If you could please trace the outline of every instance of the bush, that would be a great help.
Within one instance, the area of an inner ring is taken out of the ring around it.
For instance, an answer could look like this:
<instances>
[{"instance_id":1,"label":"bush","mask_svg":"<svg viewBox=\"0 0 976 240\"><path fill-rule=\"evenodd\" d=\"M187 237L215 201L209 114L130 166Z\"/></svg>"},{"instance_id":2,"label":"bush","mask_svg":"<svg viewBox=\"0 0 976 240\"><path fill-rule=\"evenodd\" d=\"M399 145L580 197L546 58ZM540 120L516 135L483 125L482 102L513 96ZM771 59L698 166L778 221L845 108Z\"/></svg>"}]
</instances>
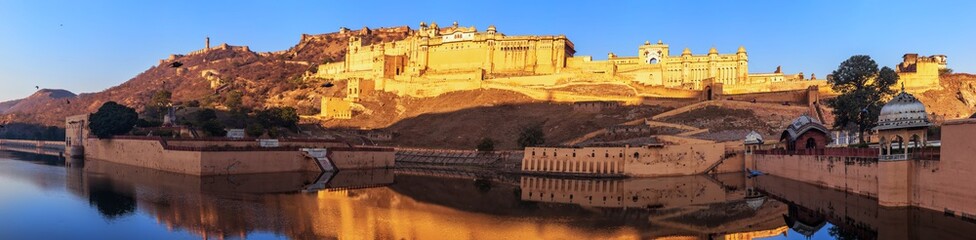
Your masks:
<instances>
[{"instance_id":1,"label":"bush","mask_svg":"<svg viewBox=\"0 0 976 240\"><path fill-rule=\"evenodd\" d=\"M100 138L108 138L114 136L128 133L135 126L138 119L138 115L135 110L126 106L111 101L103 104L98 111L90 115L89 120L89 128L92 134Z\"/></svg>"},{"instance_id":2,"label":"bush","mask_svg":"<svg viewBox=\"0 0 976 240\"><path fill-rule=\"evenodd\" d=\"M224 105L225 106L231 109L236 109L242 106L242 100L243 94L240 90L236 90L228 93L223 103Z\"/></svg>"},{"instance_id":3,"label":"bush","mask_svg":"<svg viewBox=\"0 0 976 240\"><path fill-rule=\"evenodd\" d=\"M200 127L203 132L212 137L219 137L226 136L226 132L223 125L215 119L210 120L202 123Z\"/></svg>"},{"instance_id":4,"label":"bush","mask_svg":"<svg viewBox=\"0 0 976 240\"><path fill-rule=\"evenodd\" d=\"M206 122L217 119L216 111L212 109L203 109L195 113L195 122L196 124L201 126Z\"/></svg>"},{"instance_id":5,"label":"bush","mask_svg":"<svg viewBox=\"0 0 976 240\"><path fill-rule=\"evenodd\" d=\"M255 117L258 122L267 129L272 130L276 127L281 127L296 130L299 119L296 109L289 107L280 108L276 107L258 111Z\"/></svg>"},{"instance_id":6,"label":"bush","mask_svg":"<svg viewBox=\"0 0 976 240\"><path fill-rule=\"evenodd\" d=\"M265 131L264 127L263 127L259 124L251 124L246 127L245 131L248 136L257 138L263 135Z\"/></svg>"},{"instance_id":7,"label":"bush","mask_svg":"<svg viewBox=\"0 0 976 240\"><path fill-rule=\"evenodd\" d=\"M522 129L517 140L519 147L522 148L541 145L545 143L544 134L542 127L542 124L536 124L526 127L522 128Z\"/></svg>"},{"instance_id":8,"label":"bush","mask_svg":"<svg viewBox=\"0 0 976 240\"><path fill-rule=\"evenodd\" d=\"M495 142L493 139L489 138L483 138L477 146L477 150L481 152L490 152L495 150Z\"/></svg>"},{"instance_id":9,"label":"bush","mask_svg":"<svg viewBox=\"0 0 976 240\"><path fill-rule=\"evenodd\" d=\"M163 125L163 121L150 120L142 119L138 119L135 125L137 127L142 128L146 128L159 127Z\"/></svg>"}]
</instances>

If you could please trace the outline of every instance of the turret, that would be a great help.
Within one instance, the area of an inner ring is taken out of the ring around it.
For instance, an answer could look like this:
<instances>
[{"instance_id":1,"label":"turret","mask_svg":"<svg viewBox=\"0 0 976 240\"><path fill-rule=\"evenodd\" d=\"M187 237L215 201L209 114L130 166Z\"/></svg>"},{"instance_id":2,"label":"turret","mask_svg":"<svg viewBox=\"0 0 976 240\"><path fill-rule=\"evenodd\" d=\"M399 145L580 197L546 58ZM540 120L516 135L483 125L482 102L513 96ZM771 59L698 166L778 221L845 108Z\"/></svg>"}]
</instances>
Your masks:
<instances>
[{"instance_id":1,"label":"turret","mask_svg":"<svg viewBox=\"0 0 976 240\"><path fill-rule=\"evenodd\" d=\"M737 67L737 82L747 82L748 78L748 59L745 47L740 45L736 53L738 66Z\"/></svg>"},{"instance_id":2,"label":"turret","mask_svg":"<svg viewBox=\"0 0 976 240\"><path fill-rule=\"evenodd\" d=\"M497 31L495 26L494 25L490 25L487 29L487 33L490 34L495 34Z\"/></svg>"},{"instance_id":3,"label":"turret","mask_svg":"<svg viewBox=\"0 0 976 240\"><path fill-rule=\"evenodd\" d=\"M690 49L689 48L685 48L682 52L681 56L691 56L692 54Z\"/></svg>"},{"instance_id":4,"label":"turret","mask_svg":"<svg viewBox=\"0 0 976 240\"><path fill-rule=\"evenodd\" d=\"M714 47L710 48L710 49L708 53L708 55L718 55L718 52L716 48Z\"/></svg>"}]
</instances>

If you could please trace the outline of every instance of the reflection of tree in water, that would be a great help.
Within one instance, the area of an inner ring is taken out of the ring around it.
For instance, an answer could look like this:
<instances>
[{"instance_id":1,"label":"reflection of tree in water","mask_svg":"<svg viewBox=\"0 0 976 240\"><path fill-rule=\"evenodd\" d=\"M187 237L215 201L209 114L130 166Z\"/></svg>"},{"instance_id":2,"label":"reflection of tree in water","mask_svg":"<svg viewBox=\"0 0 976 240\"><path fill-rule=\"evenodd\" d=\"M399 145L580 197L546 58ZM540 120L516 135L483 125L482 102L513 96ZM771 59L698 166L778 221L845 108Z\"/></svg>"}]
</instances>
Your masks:
<instances>
[{"instance_id":1,"label":"reflection of tree in water","mask_svg":"<svg viewBox=\"0 0 976 240\"><path fill-rule=\"evenodd\" d=\"M828 230L829 235L833 237L838 240L856 240L858 239L857 234L853 231L846 230L840 227L835 226L831 226Z\"/></svg>"},{"instance_id":2,"label":"reflection of tree in water","mask_svg":"<svg viewBox=\"0 0 976 240\"><path fill-rule=\"evenodd\" d=\"M112 220L132 214L136 207L136 200L131 196L114 191L111 187L105 186L93 186L90 188L89 199L89 204L96 207L100 214L107 219Z\"/></svg>"},{"instance_id":3,"label":"reflection of tree in water","mask_svg":"<svg viewBox=\"0 0 976 240\"><path fill-rule=\"evenodd\" d=\"M478 179L474 180L474 184L481 193L485 193L489 192L492 188L492 184L490 180Z\"/></svg>"}]
</instances>

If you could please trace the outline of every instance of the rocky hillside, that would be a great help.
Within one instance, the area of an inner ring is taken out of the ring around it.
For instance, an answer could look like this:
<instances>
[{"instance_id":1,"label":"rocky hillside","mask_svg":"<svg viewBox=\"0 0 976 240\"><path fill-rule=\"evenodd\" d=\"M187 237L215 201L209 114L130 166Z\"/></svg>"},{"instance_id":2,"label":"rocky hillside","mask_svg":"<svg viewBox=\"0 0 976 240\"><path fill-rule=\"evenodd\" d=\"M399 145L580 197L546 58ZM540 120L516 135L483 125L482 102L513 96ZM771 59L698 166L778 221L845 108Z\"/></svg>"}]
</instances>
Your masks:
<instances>
[{"instance_id":1,"label":"rocky hillside","mask_svg":"<svg viewBox=\"0 0 976 240\"><path fill-rule=\"evenodd\" d=\"M76 97L76 95L70 91L58 89L41 89L26 98L0 103L0 113L25 112L29 112L34 111L39 108L49 108L55 106L46 106L48 105L63 102L67 103L68 102Z\"/></svg>"},{"instance_id":2,"label":"rocky hillside","mask_svg":"<svg viewBox=\"0 0 976 240\"><path fill-rule=\"evenodd\" d=\"M17 100L13 100L2 102L0 102L0 114L2 114L6 112L9 109L21 101L23 99L15 99Z\"/></svg>"},{"instance_id":3,"label":"rocky hillside","mask_svg":"<svg viewBox=\"0 0 976 240\"><path fill-rule=\"evenodd\" d=\"M927 111L941 118L946 119L964 118L969 116L976 112L976 75L965 73L958 73L944 75L941 80L943 89L927 91L922 94L917 94L916 97L925 104Z\"/></svg>"},{"instance_id":4,"label":"rocky hillside","mask_svg":"<svg viewBox=\"0 0 976 240\"><path fill-rule=\"evenodd\" d=\"M261 53L250 51L248 47L224 45L183 55L174 55L120 85L95 93L85 93L72 98L69 102L59 98L38 99L18 111L11 111L18 103L12 104L0 118L0 122L10 123L14 122L58 126L62 126L65 116L94 112L103 102L114 101L139 109L149 100L156 90L170 90L174 102L200 101L205 106L220 106L227 93L238 90L243 93L243 104L250 107L263 107L269 105L298 105L299 98L286 98L284 93L309 88L299 81L307 71L313 71L316 65L324 62L343 58L349 37L354 35L362 37L364 43L392 41L406 37L405 27L384 29L353 31L315 35L303 35L299 43L287 50L277 52ZM220 81L225 85L218 93L210 88L212 81ZM342 91L326 89L323 94L334 94L329 91ZM311 101L301 103L308 105Z\"/></svg>"}]
</instances>

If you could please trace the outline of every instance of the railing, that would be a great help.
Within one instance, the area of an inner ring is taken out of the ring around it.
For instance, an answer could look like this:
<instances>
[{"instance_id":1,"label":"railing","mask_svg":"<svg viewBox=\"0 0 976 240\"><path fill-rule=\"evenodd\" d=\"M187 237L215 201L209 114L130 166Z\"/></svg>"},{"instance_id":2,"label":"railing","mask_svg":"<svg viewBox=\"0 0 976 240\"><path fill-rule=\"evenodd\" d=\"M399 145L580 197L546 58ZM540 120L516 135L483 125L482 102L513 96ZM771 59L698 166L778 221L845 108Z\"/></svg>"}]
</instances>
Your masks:
<instances>
[{"instance_id":1,"label":"railing","mask_svg":"<svg viewBox=\"0 0 976 240\"><path fill-rule=\"evenodd\" d=\"M754 154L761 155L805 155L828 156L866 157L879 157L879 150L872 148L824 148L822 149L812 149L790 150L781 149L759 150L754 151Z\"/></svg>"},{"instance_id":2,"label":"railing","mask_svg":"<svg viewBox=\"0 0 976 240\"><path fill-rule=\"evenodd\" d=\"M188 141L201 141L224 142L248 142L255 141L255 139L240 139L218 138L170 138L143 136L115 136L111 139L136 140L140 140L159 141L162 146L165 150L184 151L214 152L225 151L298 151L303 148L309 148L306 146L289 146L271 147L249 146L178 146L170 145L169 142ZM393 151L392 148L382 148L378 147L364 148L353 147L347 143L335 140L319 139L281 139L278 141L283 143L310 142L321 143L330 142L344 143L350 147L345 147L329 148L337 151Z\"/></svg>"},{"instance_id":3,"label":"railing","mask_svg":"<svg viewBox=\"0 0 976 240\"><path fill-rule=\"evenodd\" d=\"M908 155L906 154L892 154L888 155L883 155L879 156L879 160L886 161L902 160L906 160L908 159Z\"/></svg>"}]
</instances>

